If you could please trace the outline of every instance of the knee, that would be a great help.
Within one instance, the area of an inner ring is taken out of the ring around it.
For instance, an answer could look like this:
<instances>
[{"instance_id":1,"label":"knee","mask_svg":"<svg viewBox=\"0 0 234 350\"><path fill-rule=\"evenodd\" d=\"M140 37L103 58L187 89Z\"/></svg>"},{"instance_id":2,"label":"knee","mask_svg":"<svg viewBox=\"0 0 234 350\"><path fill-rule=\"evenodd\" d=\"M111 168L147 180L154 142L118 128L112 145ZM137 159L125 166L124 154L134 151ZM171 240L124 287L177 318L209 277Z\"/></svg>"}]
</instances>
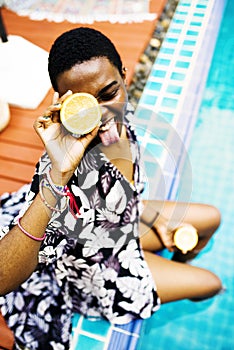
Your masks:
<instances>
[{"instance_id":1,"label":"knee","mask_svg":"<svg viewBox=\"0 0 234 350\"><path fill-rule=\"evenodd\" d=\"M208 283L210 288L211 294L211 296L213 296L220 292L223 288L222 283L219 277L215 274L211 272L210 273L210 277L209 275Z\"/></svg>"},{"instance_id":2,"label":"knee","mask_svg":"<svg viewBox=\"0 0 234 350\"><path fill-rule=\"evenodd\" d=\"M210 224L212 225L213 231L217 230L220 225L221 221L221 214L218 208L214 206L210 205L208 206L209 216Z\"/></svg>"},{"instance_id":3,"label":"knee","mask_svg":"<svg viewBox=\"0 0 234 350\"><path fill-rule=\"evenodd\" d=\"M205 292L202 298L200 299L205 299L210 298L216 295L223 290L223 288L222 283L220 279L217 275L210 271L208 272L207 270L206 275L205 288Z\"/></svg>"},{"instance_id":4,"label":"knee","mask_svg":"<svg viewBox=\"0 0 234 350\"><path fill-rule=\"evenodd\" d=\"M222 284L222 283L218 276L213 273L213 272L206 270L205 273L206 274L202 276L206 278L201 282L202 281L199 282L200 288L199 294L198 292L197 295L189 299L192 301L200 301L208 299L213 297L223 290L224 290Z\"/></svg>"},{"instance_id":5,"label":"knee","mask_svg":"<svg viewBox=\"0 0 234 350\"><path fill-rule=\"evenodd\" d=\"M203 207L207 224L209 227L213 232L217 230L217 229L220 225L221 221L221 214L218 208L212 205L210 205L204 204L204 207Z\"/></svg>"}]
</instances>

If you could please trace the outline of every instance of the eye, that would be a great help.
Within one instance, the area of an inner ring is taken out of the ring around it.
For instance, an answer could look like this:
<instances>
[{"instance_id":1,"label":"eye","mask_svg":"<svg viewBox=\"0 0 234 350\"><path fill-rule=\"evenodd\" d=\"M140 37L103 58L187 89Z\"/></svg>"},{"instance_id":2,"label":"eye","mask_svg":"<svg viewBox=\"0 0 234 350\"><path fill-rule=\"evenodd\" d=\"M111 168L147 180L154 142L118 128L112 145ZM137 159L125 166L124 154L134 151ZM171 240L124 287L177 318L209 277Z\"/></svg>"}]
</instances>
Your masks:
<instances>
[{"instance_id":1,"label":"eye","mask_svg":"<svg viewBox=\"0 0 234 350\"><path fill-rule=\"evenodd\" d=\"M104 101L109 101L113 99L117 94L119 90L119 87L111 91L103 93L98 97L98 100L99 102Z\"/></svg>"}]
</instances>

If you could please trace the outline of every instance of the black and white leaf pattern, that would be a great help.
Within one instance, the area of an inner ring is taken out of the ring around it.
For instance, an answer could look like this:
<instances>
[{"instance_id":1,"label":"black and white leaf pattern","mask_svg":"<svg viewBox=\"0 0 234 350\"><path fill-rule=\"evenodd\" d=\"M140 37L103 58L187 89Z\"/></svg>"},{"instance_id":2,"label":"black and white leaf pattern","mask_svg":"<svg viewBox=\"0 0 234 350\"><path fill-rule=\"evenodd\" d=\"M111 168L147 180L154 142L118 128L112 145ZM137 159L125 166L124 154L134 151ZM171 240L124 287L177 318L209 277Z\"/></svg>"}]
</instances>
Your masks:
<instances>
[{"instance_id":1,"label":"black and white leaf pattern","mask_svg":"<svg viewBox=\"0 0 234 350\"><path fill-rule=\"evenodd\" d=\"M41 246L39 254L39 263L34 273L14 291L0 298L0 308L16 338L16 350L20 350L19 343L31 350L69 350L71 339L71 318L74 311L92 317L103 317L112 322L118 323L118 319L126 323L135 317L148 317L159 306L159 301L152 278L142 256L138 235L138 222L139 216L138 209L140 181L139 170L139 157L135 134L128 121L125 120L127 134L131 142L132 154L135 160L134 186L128 183L118 170L103 154L98 152L98 147L88 150L68 184L80 208L81 213L77 221L67 210L60 214L54 213L46 229L46 237ZM2 195L2 199L0 226L0 237L8 233L19 211L24 212L31 203L37 194L40 179L44 171L50 167L49 156L45 152L36 167L35 175L30 190L28 185L16 193ZM68 234L74 230L79 233L79 238Z\"/></svg>"},{"instance_id":2,"label":"black and white leaf pattern","mask_svg":"<svg viewBox=\"0 0 234 350\"><path fill-rule=\"evenodd\" d=\"M102 175L101 178L101 183L104 194L107 194L109 190L111 182L111 177L109 173L106 173Z\"/></svg>"}]
</instances>

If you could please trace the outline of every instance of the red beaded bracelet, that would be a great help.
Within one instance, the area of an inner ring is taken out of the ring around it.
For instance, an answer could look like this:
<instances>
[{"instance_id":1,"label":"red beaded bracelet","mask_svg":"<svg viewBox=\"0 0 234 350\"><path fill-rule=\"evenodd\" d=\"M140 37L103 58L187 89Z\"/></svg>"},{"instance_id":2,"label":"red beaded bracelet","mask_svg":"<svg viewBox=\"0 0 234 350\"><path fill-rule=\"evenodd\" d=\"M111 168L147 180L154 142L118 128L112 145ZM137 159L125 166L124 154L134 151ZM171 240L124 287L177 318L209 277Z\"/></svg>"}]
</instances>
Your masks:
<instances>
[{"instance_id":1,"label":"red beaded bracelet","mask_svg":"<svg viewBox=\"0 0 234 350\"><path fill-rule=\"evenodd\" d=\"M41 237L36 237L32 235L23 228L20 223L21 217L19 217L17 221L17 224L20 230L27 236L32 239L36 241L43 241L45 239L46 235L46 233L43 233L45 234Z\"/></svg>"}]
</instances>

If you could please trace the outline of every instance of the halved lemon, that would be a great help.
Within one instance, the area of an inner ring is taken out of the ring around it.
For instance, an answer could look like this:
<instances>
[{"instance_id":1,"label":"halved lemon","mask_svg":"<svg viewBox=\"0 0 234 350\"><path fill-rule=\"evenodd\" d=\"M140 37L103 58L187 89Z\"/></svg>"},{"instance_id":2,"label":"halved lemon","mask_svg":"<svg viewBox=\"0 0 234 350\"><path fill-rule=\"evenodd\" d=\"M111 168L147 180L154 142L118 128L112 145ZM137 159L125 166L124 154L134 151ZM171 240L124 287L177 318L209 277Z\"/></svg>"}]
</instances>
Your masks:
<instances>
[{"instance_id":1,"label":"halved lemon","mask_svg":"<svg viewBox=\"0 0 234 350\"><path fill-rule=\"evenodd\" d=\"M174 243L176 247L182 251L182 253L186 254L187 252L191 250L197 245L198 241L198 236L197 231L193 226L185 225L187 226L182 226L177 229L174 234Z\"/></svg>"},{"instance_id":2,"label":"halved lemon","mask_svg":"<svg viewBox=\"0 0 234 350\"><path fill-rule=\"evenodd\" d=\"M75 93L67 97L63 103L60 112L60 119L65 128L70 132L77 135L83 135L88 133L92 131L99 123L101 119L101 110L98 102L96 98L92 95L88 93L84 93Z\"/></svg>"}]
</instances>

